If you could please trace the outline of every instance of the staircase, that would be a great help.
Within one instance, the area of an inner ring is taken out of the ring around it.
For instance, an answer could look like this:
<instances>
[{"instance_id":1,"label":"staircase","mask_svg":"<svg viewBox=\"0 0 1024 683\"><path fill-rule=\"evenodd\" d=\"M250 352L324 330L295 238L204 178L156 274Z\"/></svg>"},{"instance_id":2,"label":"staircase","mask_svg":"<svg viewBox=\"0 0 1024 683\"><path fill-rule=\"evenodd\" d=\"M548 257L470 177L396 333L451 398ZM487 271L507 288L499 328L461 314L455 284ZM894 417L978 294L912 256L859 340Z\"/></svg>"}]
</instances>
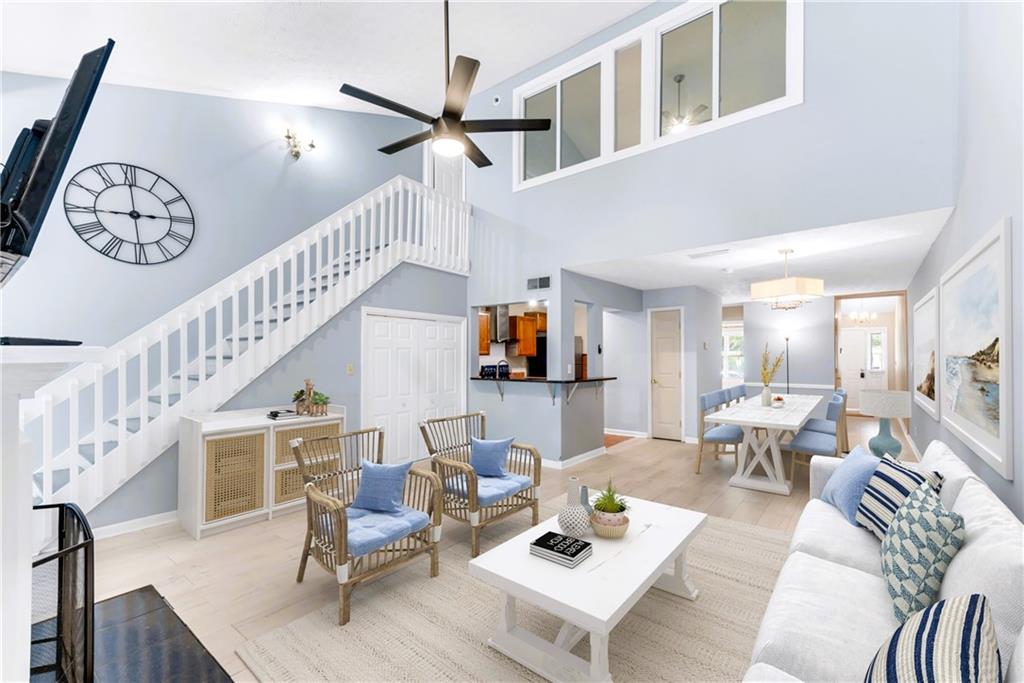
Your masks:
<instances>
[{"instance_id":1,"label":"staircase","mask_svg":"<svg viewBox=\"0 0 1024 683\"><path fill-rule=\"evenodd\" d=\"M33 399L22 403L21 426L40 440L36 452L42 451L31 483L36 504L74 502L87 513L177 441L179 416L186 413L214 411L403 261L461 274L469 272L468 241L471 213L468 205L399 175L108 348L101 362L80 365L38 390Z\"/></svg>"}]
</instances>

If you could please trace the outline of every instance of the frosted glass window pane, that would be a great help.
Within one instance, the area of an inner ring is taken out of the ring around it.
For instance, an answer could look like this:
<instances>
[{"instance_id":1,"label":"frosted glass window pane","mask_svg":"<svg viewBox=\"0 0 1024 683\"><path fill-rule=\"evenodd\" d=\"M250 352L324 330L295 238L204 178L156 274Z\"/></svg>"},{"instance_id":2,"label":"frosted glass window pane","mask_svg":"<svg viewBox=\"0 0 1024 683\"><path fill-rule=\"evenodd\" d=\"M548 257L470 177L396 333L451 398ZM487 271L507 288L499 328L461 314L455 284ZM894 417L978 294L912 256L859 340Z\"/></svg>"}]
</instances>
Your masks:
<instances>
[{"instance_id":1,"label":"frosted glass window pane","mask_svg":"<svg viewBox=\"0 0 1024 683\"><path fill-rule=\"evenodd\" d=\"M786 76L786 2L778 0L733 0L721 5L720 72L720 115L726 115L785 96Z\"/></svg>"},{"instance_id":2,"label":"frosted glass window pane","mask_svg":"<svg viewBox=\"0 0 1024 683\"><path fill-rule=\"evenodd\" d=\"M665 135L684 131L689 126L696 125L711 120L713 18L710 13L661 35L661 62L660 85L661 100L660 134Z\"/></svg>"},{"instance_id":3,"label":"frosted glass window pane","mask_svg":"<svg viewBox=\"0 0 1024 683\"><path fill-rule=\"evenodd\" d=\"M560 167L565 168L598 157L600 153L600 64L597 64L561 81Z\"/></svg>"},{"instance_id":4,"label":"frosted glass window pane","mask_svg":"<svg viewBox=\"0 0 1024 683\"><path fill-rule=\"evenodd\" d=\"M641 128L641 45L639 42L617 51L615 55L615 147L616 151L636 145L640 142Z\"/></svg>"},{"instance_id":5,"label":"frosted glass window pane","mask_svg":"<svg viewBox=\"0 0 1024 683\"><path fill-rule=\"evenodd\" d=\"M554 171L556 152L555 142L556 130L555 122L556 114L556 88L553 86L543 91L525 99L524 115L528 118L546 118L552 120L552 127L547 131L532 131L524 133L524 168L523 179L527 180Z\"/></svg>"}]
</instances>

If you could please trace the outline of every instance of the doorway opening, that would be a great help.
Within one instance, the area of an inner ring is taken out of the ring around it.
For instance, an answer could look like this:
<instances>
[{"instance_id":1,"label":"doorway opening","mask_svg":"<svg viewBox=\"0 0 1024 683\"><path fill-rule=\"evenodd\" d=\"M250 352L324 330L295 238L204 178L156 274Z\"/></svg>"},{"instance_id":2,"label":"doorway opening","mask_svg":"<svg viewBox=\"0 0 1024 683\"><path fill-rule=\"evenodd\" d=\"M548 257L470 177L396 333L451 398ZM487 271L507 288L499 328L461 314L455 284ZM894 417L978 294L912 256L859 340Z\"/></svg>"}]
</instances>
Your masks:
<instances>
[{"instance_id":1,"label":"doorway opening","mask_svg":"<svg viewBox=\"0 0 1024 683\"><path fill-rule=\"evenodd\" d=\"M649 415L649 433L652 438L683 441L683 309L679 307L667 308L648 309L649 348L650 352Z\"/></svg>"},{"instance_id":2,"label":"doorway opening","mask_svg":"<svg viewBox=\"0 0 1024 683\"><path fill-rule=\"evenodd\" d=\"M900 291L866 294L835 296L836 339L835 360L835 386L847 389L847 411L855 415L860 414L861 400L860 392L864 390L908 390L909 376L906 292Z\"/></svg>"}]
</instances>

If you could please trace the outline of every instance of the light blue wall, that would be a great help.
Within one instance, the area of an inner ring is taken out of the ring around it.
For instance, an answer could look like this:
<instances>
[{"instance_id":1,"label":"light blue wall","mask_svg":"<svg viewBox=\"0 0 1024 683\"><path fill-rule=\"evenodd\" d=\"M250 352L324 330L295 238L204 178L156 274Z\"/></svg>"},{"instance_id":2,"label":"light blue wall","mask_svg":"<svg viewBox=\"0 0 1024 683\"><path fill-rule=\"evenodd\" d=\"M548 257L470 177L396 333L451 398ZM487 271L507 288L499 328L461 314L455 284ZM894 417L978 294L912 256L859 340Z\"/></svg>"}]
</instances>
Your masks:
<instances>
[{"instance_id":1,"label":"light blue wall","mask_svg":"<svg viewBox=\"0 0 1024 683\"><path fill-rule=\"evenodd\" d=\"M1022 116L1022 11L1020 3L962 3L959 9L959 93L957 108L959 123L955 140L958 186L955 202L956 208L916 274L908 290L908 302L911 308L926 292L937 285L942 274L1002 217L1011 217L1012 228L1014 315L1012 348L1003 347L1002 354L1010 353L1014 362L1013 397L1013 445L1015 480L1004 480L949 431L914 404L911 430L915 441L922 450L934 439L940 439L956 451L1019 517L1024 518L1024 295L1024 211L1022 207ZM909 348L914 348L912 319Z\"/></svg>"},{"instance_id":2,"label":"light blue wall","mask_svg":"<svg viewBox=\"0 0 1024 683\"><path fill-rule=\"evenodd\" d=\"M648 393L649 384L646 375L648 365L646 319L646 313L623 310L611 310L605 309L603 322L604 370L608 375L619 377L616 381L608 384L605 390L605 424L607 429L644 433L648 431L647 417Z\"/></svg>"},{"instance_id":3,"label":"light blue wall","mask_svg":"<svg viewBox=\"0 0 1024 683\"><path fill-rule=\"evenodd\" d=\"M331 397L333 403L346 406L348 428L361 427L360 392L363 369L360 365L361 327L361 308L365 306L459 316L465 314L466 290L465 277L410 264L402 264L266 371L223 406L223 410L287 405L293 391L308 377L313 379L318 389ZM89 514L91 525L97 527L177 509L177 444L169 449ZM345 373L347 363L353 364L355 372L350 376Z\"/></svg>"},{"instance_id":4,"label":"light blue wall","mask_svg":"<svg viewBox=\"0 0 1024 683\"><path fill-rule=\"evenodd\" d=\"M57 193L32 256L3 292L2 328L5 335L72 338L103 346L118 341L223 277L399 173L419 179L422 165L419 148L388 157L375 150L379 145L418 130L418 124L393 117L194 95L159 90L101 84L68 166L65 180L87 165L120 160L153 170L173 182L189 201L196 218L196 236L186 253L169 263L150 266L129 265L106 258L83 243L70 228L62 208L63 183ZM56 112L67 81L3 72L0 87L3 105L0 145L5 156L21 128ZM288 155L283 135L288 125L312 132L318 147L296 162Z\"/></svg>"},{"instance_id":5,"label":"light blue wall","mask_svg":"<svg viewBox=\"0 0 1024 683\"><path fill-rule=\"evenodd\" d=\"M833 297L821 297L793 310L774 310L762 303L746 303L743 307L744 355L745 382L760 385L760 361L766 342L772 357L785 351L785 335L789 331L789 367L792 393L818 394L826 398L832 395L834 384L835 354L835 301ZM784 391L786 378L785 360L773 383L773 391ZM824 418L825 406L820 403L813 415ZM752 394L760 390L756 385L747 389Z\"/></svg>"}]
</instances>

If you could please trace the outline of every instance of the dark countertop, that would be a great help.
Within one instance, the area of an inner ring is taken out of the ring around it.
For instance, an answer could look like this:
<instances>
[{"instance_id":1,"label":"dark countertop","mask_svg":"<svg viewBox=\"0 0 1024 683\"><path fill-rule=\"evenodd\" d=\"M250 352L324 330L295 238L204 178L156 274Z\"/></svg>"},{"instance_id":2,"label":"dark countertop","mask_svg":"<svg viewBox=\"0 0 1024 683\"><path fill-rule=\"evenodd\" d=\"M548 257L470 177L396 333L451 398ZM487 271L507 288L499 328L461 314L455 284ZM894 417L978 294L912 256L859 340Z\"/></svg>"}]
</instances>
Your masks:
<instances>
[{"instance_id":1,"label":"dark countertop","mask_svg":"<svg viewBox=\"0 0 1024 683\"><path fill-rule=\"evenodd\" d=\"M483 378L474 376L469 379L479 381L506 382L539 383L550 384L574 384L590 382L599 382L617 380L616 376L591 377L584 379L566 379L526 378L507 379L491 378Z\"/></svg>"}]
</instances>

